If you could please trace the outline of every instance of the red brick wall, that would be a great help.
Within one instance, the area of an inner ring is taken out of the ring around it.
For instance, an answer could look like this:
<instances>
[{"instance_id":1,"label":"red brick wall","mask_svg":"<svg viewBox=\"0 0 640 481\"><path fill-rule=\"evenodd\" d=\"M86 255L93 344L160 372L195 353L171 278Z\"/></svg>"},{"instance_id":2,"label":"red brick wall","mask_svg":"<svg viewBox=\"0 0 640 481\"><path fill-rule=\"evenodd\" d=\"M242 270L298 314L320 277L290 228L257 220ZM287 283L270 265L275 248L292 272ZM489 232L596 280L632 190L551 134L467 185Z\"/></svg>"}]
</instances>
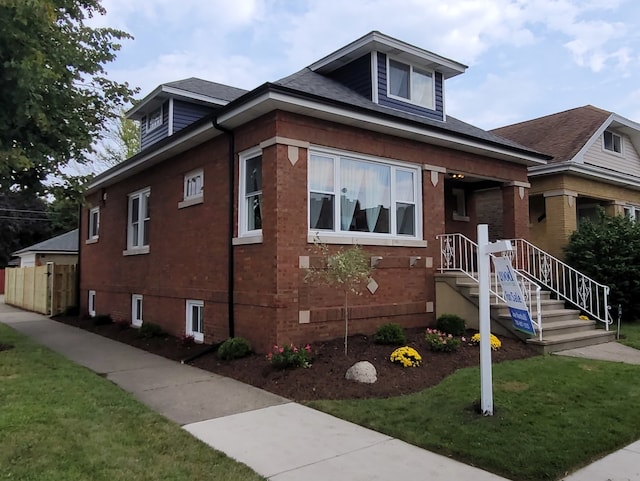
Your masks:
<instances>
[{"instance_id":1,"label":"red brick wall","mask_svg":"<svg viewBox=\"0 0 640 481\"><path fill-rule=\"evenodd\" d=\"M131 319L131 294L143 294L143 321L158 323L174 335L183 335L185 327L185 299L205 300L205 342L221 341L228 336L227 287L228 201L228 146L226 136L222 135L106 189L106 200L101 201L102 191L87 197L89 206L100 205L100 237L98 243L82 245L81 280L81 305L86 312L87 290L96 290L96 309L98 313L109 313L116 319ZM235 334L249 339L257 351L264 352L274 344L293 342L300 343L341 336L343 332L342 296L328 288L311 285L304 280L305 270L299 268L299 256L314 255L313 246L307 242L307 150L300 147L298 161L293 165L288 158L288 146L273 145L263 150L263 243L234 246L235 266ZM430 171L424 170L422 181L423 203L423 233L429 247L363 246L367 254L384 257L372 275L380 286L374 295L365 290L364 295L350 299L351 332L372 333L379 324L392 321L408 326L426 325L434 321L433 313L426 313L426 302L436 302L433 273L439 262L439 244L435 236L445 231L444 174L440 173L434 186ZM526 181L526 168L465 153L283 112L273 112L236 130L236 154L276 136L294 139L317 145L419 164L429 164L499 179ZM151 186L150 253L145 255L122 256L126 241L127 194ZM176 208L182 196L184 174L201 166L204 170L204 203L183 209ZM310 323L299 324L300 310L311 310ZM422 257L415 267L408 266L411 255ZM80 232L86 232L87 214L85 209ZM237 191L238 165L236 156L234 191ZM237 227L237 192L233 200ZM433 267L425 267L428 259Z\"/></svg>"}]
</instances>

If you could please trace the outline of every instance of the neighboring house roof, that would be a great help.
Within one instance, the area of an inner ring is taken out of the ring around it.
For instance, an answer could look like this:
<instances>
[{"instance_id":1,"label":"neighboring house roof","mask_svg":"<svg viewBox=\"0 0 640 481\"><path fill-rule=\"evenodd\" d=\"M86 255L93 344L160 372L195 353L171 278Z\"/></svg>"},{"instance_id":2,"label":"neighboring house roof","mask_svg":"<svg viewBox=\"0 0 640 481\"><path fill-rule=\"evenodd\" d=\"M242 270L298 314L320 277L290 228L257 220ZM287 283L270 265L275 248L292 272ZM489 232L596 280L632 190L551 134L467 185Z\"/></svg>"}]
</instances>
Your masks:
<instances>
[{"instance_id":1,"label":"neighboring house roof","mask_svg":"<svg viewBox=\"0 0 640 481\"><path fill-rule=\"evenodd\" d=\"M49 253L72 254L78 254L78 238L79 232L77 228L71 231L24 248L12 253L12 256L18 256L30 253Z\"/></svg>"},{"instance_id":2,"label":"neighboring house roof","mask_svg":"<svg viewBox=\"0 0 640 481\"><path fill-rule=\"evenodd\" d=\"M630 155L610 154L606 157L594 158L593 149L602 151L597 142L602 142L603 133L608 130L628 136L630 147L640 154L640 125L615 113L589 105L580 107L492 130L492 133L505 137L536 150L547 152L553 156L547 165L533 166L529 167L529 177L559 173L572 173L576 175L594 178L610 183L622 184L640 191L640 166Z\"/></svg>"},{"instance_id":3,"label":"neighboring house roof","mask_svg":"<svg viewBox=\"0 0 640 481\"><path fill-rule=\"evenodd\" d=\"M491 130L495 134L542 152L546 152L554 157L549 162L559 162L571 160L596 133L606 120L610 117L611 113L593 106L588 105L569 110Z\"/></svg>"},{"instance_id":4,"label":"neighboring house roof","mask_svg":"<svg viewBox=\"0 0 640 481\"><path fill-rule=\"evenodd\" d=\"M185 79L166 83L159 86L127 112L127 117L134 120L140 120L149 112L159 107L163 101L171 96L178 99L182 99L206 105L219 106L223 106L236 99L247 92L246 90L226 85L197 78L192 77Z\"/></svg>"}]
</instances>

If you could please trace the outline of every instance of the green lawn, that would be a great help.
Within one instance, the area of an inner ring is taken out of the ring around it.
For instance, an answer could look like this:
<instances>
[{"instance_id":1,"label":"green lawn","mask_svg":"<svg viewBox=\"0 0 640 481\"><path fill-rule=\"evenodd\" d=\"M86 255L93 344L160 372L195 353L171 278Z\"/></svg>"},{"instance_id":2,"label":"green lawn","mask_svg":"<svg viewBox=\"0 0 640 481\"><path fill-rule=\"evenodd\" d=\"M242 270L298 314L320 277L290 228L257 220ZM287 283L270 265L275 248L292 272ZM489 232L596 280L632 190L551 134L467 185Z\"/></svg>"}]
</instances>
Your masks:
<instances>
[{"instance_id":1,"label":"green lawn","mask_svg":"<svg viewBox=\"0 0 640 481\"><path fill-rule=\"evenodd\" d=\"M182 480L264 480L250 469L211 449L171 422L148 409L109 381L32 342L0 323L0 343L16 345L14 349L0 352L0 480L69 481L90 479L95 481Z\"/></svg>"},{"instance_id":2,"label":"green lawn","mask_svg":"<svg viewBox=\"0 0 640 481\"><path fill-rule=\"evenodd\" d=\"M633 323L625 323L621 325L621 338L619 342L628 346L632 347L636 349L640 349L640 322Z\"/></svg>"},{"instance_id":3,"label":"green lawn","mask_svg":"<svg viewBox=\"0 0 640 481\"><path fill-rule=\"evenodd\" d=\"M430 450L444 454L515 480L554 480L608 453L640 438L640 366L555 356L542 356L525 360L501 363L494 366L494 395L495 409L493 418L477 415L472 406L479 397L479 372L477 368L462 369L439 384L418 394L386 399L311 402L311 406ZM418 369L429 369L427 364Z\"/></svg>"}]
</instances>

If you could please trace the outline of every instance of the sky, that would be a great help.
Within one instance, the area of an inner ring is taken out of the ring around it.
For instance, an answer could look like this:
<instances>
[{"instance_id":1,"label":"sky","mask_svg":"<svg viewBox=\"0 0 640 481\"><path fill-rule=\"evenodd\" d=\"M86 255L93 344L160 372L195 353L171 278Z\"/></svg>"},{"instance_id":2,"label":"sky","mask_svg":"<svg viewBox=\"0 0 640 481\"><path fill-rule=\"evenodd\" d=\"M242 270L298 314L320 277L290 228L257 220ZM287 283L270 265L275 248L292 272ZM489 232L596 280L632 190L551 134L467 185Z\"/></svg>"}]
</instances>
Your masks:
<instances>
[{"instance_id":1,"label":"sky","mask_svg":"<svg viewBox=\"0 0 640 481\"><path fill-rule=\"evenodd\" d=\"M467 72L445 82L446 113L485 130L589 104L608 110L640 123L640 1L634 0L250 0L102 0L108 14L91 20L91 25L113 27L129 32L135 39L124 41L116 61L107 65L108 77L141 88L137 98L142 98L160 84L190 77L197 77L251 90L267 81L275 81L299 70L367 33L374 30L467 65Z\"/></svg>"}]
</instances>

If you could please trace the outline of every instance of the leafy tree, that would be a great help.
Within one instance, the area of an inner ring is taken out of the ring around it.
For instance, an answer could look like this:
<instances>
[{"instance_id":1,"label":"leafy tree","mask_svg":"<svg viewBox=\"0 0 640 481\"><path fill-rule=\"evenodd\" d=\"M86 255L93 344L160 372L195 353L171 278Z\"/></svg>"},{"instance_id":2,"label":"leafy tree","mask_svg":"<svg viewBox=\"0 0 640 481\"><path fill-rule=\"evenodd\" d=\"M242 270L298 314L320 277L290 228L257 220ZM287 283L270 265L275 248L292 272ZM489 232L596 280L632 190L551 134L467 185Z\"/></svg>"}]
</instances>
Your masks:
<instances>
[{"instance_id":1,"label":"leafy tree","mask_svg":"<svg viewBox=\"0 0 640 481\"><path fill-rule=\"evenodd\" d=\"M326 244L316 241L315 245L317 253L322 257L325 264L321 267L310 267L305 278L309 281L318 281L342 291L344 302L344 313L345 333L344 342L346 356L348 352L348 337L349 327L348 310L350 293L360 295L370 280L372 270L369 257L358 245L345 249L341 249L332 254Z\"/></svg>"},{"instance_id":2,"label":"leafy tree","mask_svg":"<svg viewBox=\"0 0 640 481\"><path fill-rule=\"evenodd\" d=\"M121 111L118 118L110 121L111 127L105 137L100 149L97 154L97 159L107 167L112 167L134 155L140 151L140 128L139 123L125 117L125 111Z\"/></svg>"},{"instance_id":3,"label":"leafy tree","mask_svg":"<svg viewBox=\"0 0 640 481\"><path fill-rule=\"evenodd\" d=\"M31 193L26 191L7 193L0 191L0 268L5 267L11 258L11 254L18 250L44 240L51 236L51 224L46 213L46 202L42 198L35 196Z\"/></svg>"},{"instance_id":4,"label":"leafy tree","mask_svg":"<svg viewBox=\"0 0 640 481\"><path fill-rule=\"evenodd\" d=\"M117 83L106 78L105 65L114 60L122 39L132 38L126 33L112 28L91 28L84 23L88 18L106 13L98 0L0 0L0 122L0 191L31 189L42 192L44 188L42 182L50 174L55 174L71 159L81 162L86 161L86 154L92 151L92 144L102 138L104 121L116 116L122 105L130 100L135 91L126 83Z\"/></svg>"},{"instance_id":5,"label":"leafy tree","mask_svg":"<svg viewBox=\"0 0 640 481\"><path fill-rule=\"evenodd\" d=\"M609 302L612 306L622 305L622 319L627 321L640 319L640 249L640 222L636 222L626 216L621 215L613 217L605 214L602 209L595 220L586 219L580 222L578 228L571 236L568 245L565 249L565 257L568 264L597 281L611 288Z\"/></svg>"},{"instance_id":6,"label":"leafy tree","mask_svg":"<svg viewBox=\"0 0 640 481\"><path fill-rule=\"evenodd\" d=\"M51 221L51 227L54 236L64 233L79 227L79 210L83 200L83 193L88 182L92 179L92 175L86 176L61 176L62 183L53 185L48 188L48 192L54 198L47 204L47 210L48 216Z\"/></svg>"}]
</instances>

